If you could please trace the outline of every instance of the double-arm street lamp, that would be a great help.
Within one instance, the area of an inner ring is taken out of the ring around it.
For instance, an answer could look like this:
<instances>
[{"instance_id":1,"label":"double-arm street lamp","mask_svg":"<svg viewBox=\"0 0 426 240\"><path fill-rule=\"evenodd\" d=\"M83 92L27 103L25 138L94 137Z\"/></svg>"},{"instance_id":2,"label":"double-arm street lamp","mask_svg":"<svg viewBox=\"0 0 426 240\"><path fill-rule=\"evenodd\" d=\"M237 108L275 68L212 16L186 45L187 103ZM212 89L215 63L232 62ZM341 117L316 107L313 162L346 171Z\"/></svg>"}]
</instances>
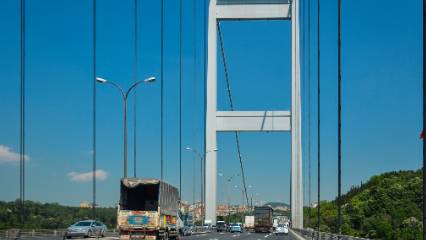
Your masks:
<instances>
[{"instance_id":1,"label":"double-arm street lamp","mask_svg":"<svg viewBox=\"0 0 426 240\"><path fill-rule=\"evenodd\" d=\"M120 91L121 94L123 98L124 104L124 154L123 159L124 157L124 178L127 178L127 100L129 95L132 90L136 88L139 84L144 83L151 83L155 81L155 77L151 77L147 78L144 80L140 80L131 85L127 91L125 92L121 86L112 81L107 80L103 78L97 77L96 76L96 81L101 84L110 84Z\"/></svg>"},{"instance_id":2,"label":"double-arm street lamp","mask_svg":"<svg viewBox=\"0 0 426 240\"><path fill-rule=\"evenodd\" d=\"M204 198L203 189L205 189L205 181L204 177L205 169L205 158L208 153L212 152L216 152L219 150L216 148L208 151L203 154L200 153L196 150L190 147L186 147L185 149L192 152L197 156L200 158L201 166L201 185L200 183L201 189L201 214L204 215L203 212L203 206L204 202L203 200ZM204 163L204 168L203 166Z\"/></svg>"},{"instance_id":3,"label":"double-arm street lamp","mask_svg":"<svg viewBox=\"0 0 426 240\"><path fill-rule=\"evenodd\" d=\"M230 217L231 205L230 201L231 202L229 190L229 186L227 185L230 185L232 181L235 176L239 176L239 174L234 174L229 177L227 177L226 178L223 173L219 173L219 177L225 177L225 179L226 183L225 184L225 192L227 204L228 218L228 225L230 222Z\"/></svg>"}]
</instances>

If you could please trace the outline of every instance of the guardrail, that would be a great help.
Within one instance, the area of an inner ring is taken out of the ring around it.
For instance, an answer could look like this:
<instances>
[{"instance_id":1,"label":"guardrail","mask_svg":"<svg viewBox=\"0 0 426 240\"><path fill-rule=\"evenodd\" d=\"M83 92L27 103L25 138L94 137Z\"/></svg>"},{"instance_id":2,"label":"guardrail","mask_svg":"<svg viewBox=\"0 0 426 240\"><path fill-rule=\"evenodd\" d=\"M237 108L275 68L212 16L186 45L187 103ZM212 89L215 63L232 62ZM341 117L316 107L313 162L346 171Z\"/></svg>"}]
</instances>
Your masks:
<instances>
[{"instance_id":1,"label":"guardrail","mask_svg":"<svg viewBox=\"0 0 426 240\"><path fill-rule=\"evenodd\" d=\"M37 238L48 237L51 239L55 239L55 238L59 239L63 239L66 231L66 229L40 229L36 230L22 229L11 229L7 230L0 230L0 239L8 239L6 240L15 239L25 239L37 237ZM118 232L114 229L110 230L109 230L104 234L107 236L116 236Z\"/></svg>"},{"instance_id":2,"label":"guardrail","mask_svg":"<svg viewBox=\"0 0 426 240\"><path fill-rule=\"evenodd\" d=\"M66 229L36 229L38 230L30 229L10 229L6 230L0 230L0 240L23 239L37 238L41 238L45 237L51 239L63 239L66 231ZM196 226L193 230L193 234L203 234L209 232L202 226ZM109 237L118 235L117 229L110 229L104 235Z\"/></svg>"},{"instance_id":3,"label":"guardrail","mask_svg":"<svg viewBox=\"0 0 426 240\"><path fill-rule=\"evenodd\" d=\"M318 240L316 239L323 240L368 240L370 239L350 236L338 234L328 233L324 232L320 232L318 238L318 232L312 229L291 229L293 230L299 234L304 238L308 240Z\"/></svg>"}]
</instances>

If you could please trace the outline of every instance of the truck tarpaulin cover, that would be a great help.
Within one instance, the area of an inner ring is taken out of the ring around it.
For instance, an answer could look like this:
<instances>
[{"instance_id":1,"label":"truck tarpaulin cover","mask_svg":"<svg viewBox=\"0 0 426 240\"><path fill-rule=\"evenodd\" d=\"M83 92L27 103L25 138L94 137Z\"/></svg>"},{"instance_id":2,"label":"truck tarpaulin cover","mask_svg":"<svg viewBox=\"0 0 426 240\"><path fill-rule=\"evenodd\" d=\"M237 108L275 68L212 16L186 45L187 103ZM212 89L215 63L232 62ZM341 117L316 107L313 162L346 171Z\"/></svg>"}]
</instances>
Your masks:
<instances>
[{"instance_id":1,"label":"truck tarpaulin cover","mask_svg":"<svg viewBox=\"0 0 426 240\"><path fill-rule=\"evenodd\" d=\"M173 216L176 216L178 207L178 190L167 183L156 179L125 178L121 180L120 209L124 210L141 211L156 211L160 210L161 214Z\"/></svg>"},{"instance_id":2,"label":"truck tarpaulin cover","mask_svg":"<svg viewBox=\"0 0 426 240\"><path fill-rule=\"evenodd\" d=\"M273 222L272 221L273 213L273 209L265 206L266 207L255 207L255 226L272 226Z\"/></svg>"}]
</instances>

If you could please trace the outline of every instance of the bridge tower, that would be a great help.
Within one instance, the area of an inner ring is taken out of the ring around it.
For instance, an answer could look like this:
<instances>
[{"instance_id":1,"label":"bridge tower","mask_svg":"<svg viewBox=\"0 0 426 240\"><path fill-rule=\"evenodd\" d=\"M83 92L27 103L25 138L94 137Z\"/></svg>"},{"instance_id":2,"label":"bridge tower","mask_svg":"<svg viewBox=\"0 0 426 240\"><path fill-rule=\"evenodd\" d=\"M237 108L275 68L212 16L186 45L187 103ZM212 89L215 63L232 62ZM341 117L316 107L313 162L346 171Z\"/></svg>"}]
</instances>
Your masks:
<instances>
[{"instance_id":1,"label":"bridge tower","mask_svg":"<svg viewBox=\"0 0 426 240\"><path fill-rule=\"evenodd\" d=\"M280 131L291 132L291 199L292 225L296 228L303 228L303 200L302 177L301 123L300 59L299 36L299 0L210 0L209 6L208 25L207 79L206 134L206 152L210 151L206 156L206 187L205 191L206 209L206 219L216 223L217 185L217 152L211 150L217 148L217 132L234 131ZM282 111L217 111L217 25L220 20L264 20L266 19L290 20L292 24L292 102L291 111L286 110Z\"/></svg>"}]
</instances>

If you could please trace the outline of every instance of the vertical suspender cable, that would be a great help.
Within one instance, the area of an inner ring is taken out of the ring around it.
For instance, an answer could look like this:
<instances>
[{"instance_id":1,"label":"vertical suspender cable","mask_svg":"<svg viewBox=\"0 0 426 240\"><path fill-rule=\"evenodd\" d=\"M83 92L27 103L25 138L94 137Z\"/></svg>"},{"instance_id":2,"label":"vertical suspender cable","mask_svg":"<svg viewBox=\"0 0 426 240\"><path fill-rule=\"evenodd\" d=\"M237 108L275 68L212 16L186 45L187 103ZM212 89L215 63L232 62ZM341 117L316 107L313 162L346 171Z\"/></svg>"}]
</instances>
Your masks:
<instances>
[{"instance_id":1,"label":"vertical suspender cable","mask_svg":"<svg viewBox=\"0 0 426 240\"><path fill-rule=\"evenodd\" d=\"M307 99L306 93L304 92L306 88L307 84L307 80L305 70L306 72L306 35L305 37L306 29L305 31L306 23L305 19L306 13L306 6L305 1L300 1L302 2L301 6L301 16L300 14L301 22L301 26L302 32L301 36L302 42L301 46L302 50L302 55L301 53L302 58L301 69L303 70L301 74L301 83L302 109L303 115L305 111L307 111L306 107L305 102ZM303 170L303 174L302 172L303 179L302 183L303 197L307 191L307 164L302 164ZM301 118L302 124L302 128L304 128L307 123L307 119L304 117ZM304 142L307 137L307 131L303 131L302 134L302 138ZM302 199L305 201L306 199L307 198ZM302 204L305 205L305 202ZM304 145L303 143L302 146Z\"/></svg>"},{"instance_id":2,"label":"vertical suspender cable","mask_svg":"<svg viewBox=\"0 0 426 240\"><path fill-rule=\"evenodd\" d=\"M204 15L203 19L204 41L204 56L203 60L204 60L203 66L204 74L203 72L204 80L204 130L204 134L207 134L206 133L206 125L207 103L207 18L209 17L208 12L208 6L209 0L205 0L203 1L204 5ZM203 172L202 185L203 183L202 200L202 206L205 202L205 192L204 194L205 188L205 171L206 173L205 165L206 157L204 157L204 162L201 164L204 165ZM206 143L206 136L204 135L204 150L205 154L208 151ZM205 208L201 207L203 211L203 216L205 216L204 211Z\"/></svg>"},{"instance_id":3,"label":"vertical suspender cable","mask_svg":"<svg viewBox=\"0 0 426 240\"><path fill-rule=\"evenodd\" d=\"M161 31L160 35L161 35L160 39L161 45L160 50L161 60L160 69L161 73L160 74L161 82L160 89L161 87L160 100L161 104L160 117L160 170L161 180L163 180L163 160L164 152L163 154L164 135L163 128L164 122L163 118L164 112L164 95L163 97L164 91L164 66L163 68L164 62L164 0L161 0Z\"/></svg>"},{"instance_id":4,"label":"vertical suspender cable","mask_svg":"<svg viewBox=\"0 0 426 240\"><path fill-rule=\"evenodd\" d=\"M426 95L425 97L426 89L426 71L425 73L426 64L426 20L425 16L426 12L426 0L423 0L423 54L423 136L424 134L426 123ZM426 179L425 175L426 161L426 152L425 137L423 137L423 239L426 239L426 206Z\"/></svg>"},{"instance_id":5,"label":"vertical suspender cable","mask_svg":"<svg viewBox=\"0 0 426 240\"><path fill-rule=\"evenodd\" d=\"M20 8L21 26L20 51L20 199L21 225L21 229L24 225L25 221L25 208L24 210L25 204L25 53L25 0L21 0Z\"/></svg>"},{"instance_id":6,"label":"vertical suspender cable","mask_svg":"<svg viewBox=\"0 0 426 240\"><path fill-rule=\"evenodd\" d=\"M308 100L307 101L307 105L308 109L307 110L308 116L307 118L308 122L307 127L308 137L307 141L308 147L307 146L308 152L308 192L308 213L310 213L307 215L310 216L311 197L312 190L311 187L311 15L311 0L308 0L308 22L307 29L308 27L307 38L308 45L307 48L307 53L308 57L307 68L308 71L307 76L308 79L307 90L308 91L307 96ZM310 217L309 217L308 218L308 226L310 222Z\"/></svg>"},{"instance_id":7,"label":"vertical suspender cable","mask_svg":"<svg viewBox=\"0 0 426 240\"><path fill-rule=\"evenodd\" d=\"M138 54L138 20L139 22L138 13L138 0L134 0L134 77L134 81L135 83L138 79L138 67L139 63ZM137 89L135 89L134 92L134 101L133 108L134 106L133 127L133 140L134 146L133 150L134 170L134 176L136 179L137 173L136 175L137 169L137 160L136 162L137 156Z\"/></svg>"},{"instance_id":8,"label":"vertical suspender cable","mask_svg":"<svg viewBox=\"0 0 426 240\"><path fill-rule=\"evenodd\" d=\"M96 219L96 0L93 0L92 12L92 32L93 36L92 37L93 44L92 49L92 77L92 82L93 86L92 91L93 91L92 96L92 153L92 185L92 191L93 196L92 209L92 215L93 219Z\"/></svg>"},{"instance_id":9,"label":"vertical suspender cable","mask_svg":"<svg viewBox=\"0 0 426 240\"><path fill-rule=\"evenodd\" d=\"M317 49L318 53L317 54L317 126L318 130L317 137L317 226L318 234L317 236L320 240L320 216L321 182L321 174L320 176L321 170L321 132L321 101L320 103L321 97L320 98L321 88L321 81L320 70L321 68L320 59L321 61L320 48L321 47L320 42L320 0L318 0L317 13L317 45L318 43Z\"/></svg>"},{"instance_id":10,"label":"vertical suspender cable","mask_svg":"<svg viewBox=\"0 0 426 240\"><path fill-rule=\"evenodd\" d=\"M195 146L196 140L196 110L198 105L197 104L197 87L196 70L196 65L197 61L196 57L197 55L196 34L196 1L198 0L193 0L193 22L192 20L193 26L193 80L193 105L194 103L192 118L193 116L193 123L192 121L193 127L192 126L193 136L193 141L192 145ZM195 174L196 162L196 158L194 154L193 157L193 204L195 204L195 186L196 178Z\"/></svg>"},{"instance_id":11,"label":"vertical suspender cable","mask_svg":"<svg viewBox=\"0 0 426 240\"><path fill-rule=\"evenodd\" d=\"M181 205L182 195L182 0L180 0L179 3L179 195L180 203Z\"/></svg>"},{"instance_id":12,"label":"vertical suspender cable","mask_svg":"<svg viewBox=\"0 0 426 240\"><path fill-rule=\"evenodd\" d=\"M341 122L342 118L341 109L341 0L337 0L338 4L338 196L337 200L338 210L338 220L337 225L338 233L341 234L342 217L341 208L342 203L341 200L341 190L342 174L341 167L342 169L341 156Z\"/></svg>"}]
</instances>

